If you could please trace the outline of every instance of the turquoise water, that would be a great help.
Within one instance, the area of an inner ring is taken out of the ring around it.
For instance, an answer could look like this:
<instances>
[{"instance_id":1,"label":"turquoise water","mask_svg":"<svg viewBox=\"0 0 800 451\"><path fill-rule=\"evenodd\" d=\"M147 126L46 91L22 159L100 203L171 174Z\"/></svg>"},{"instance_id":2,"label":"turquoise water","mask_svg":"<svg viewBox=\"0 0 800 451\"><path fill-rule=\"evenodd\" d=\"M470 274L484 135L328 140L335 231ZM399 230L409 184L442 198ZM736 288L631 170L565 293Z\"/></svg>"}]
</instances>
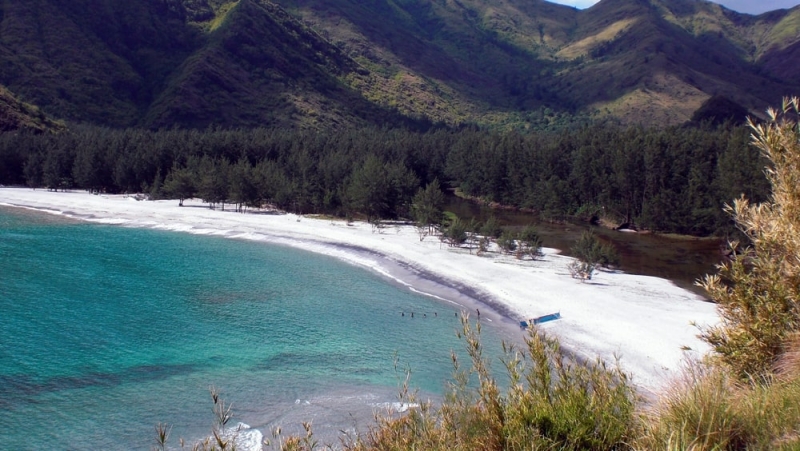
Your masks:
<instances>
[{"instance_id":1,"label":"turquoise water","mask_svg":"<svg viewBox=\"0 0 800 451\"><path fill-rule=\"evenodd\" d=\"M0 410L0 436L6 449L150 449L155 423L172 423L174 447L179 436L192 440L204 436L212 422L209 386L215 385L234 406L235 418L269 434L274 425L299 431L300 421L311 421L324 440L334 443L337 430L368 427L373 410L396 399L398 379L393 360L412 369L412 384L427 396L441 394L451 373L450 350L462 348L455 335L457 307L403 289L372 273L327 257L281 246L205 236L74 222L36 212L0 208ZM486 327L483 334L490 353L498 355L501 332Z\"/></svg>"}]
</instances>

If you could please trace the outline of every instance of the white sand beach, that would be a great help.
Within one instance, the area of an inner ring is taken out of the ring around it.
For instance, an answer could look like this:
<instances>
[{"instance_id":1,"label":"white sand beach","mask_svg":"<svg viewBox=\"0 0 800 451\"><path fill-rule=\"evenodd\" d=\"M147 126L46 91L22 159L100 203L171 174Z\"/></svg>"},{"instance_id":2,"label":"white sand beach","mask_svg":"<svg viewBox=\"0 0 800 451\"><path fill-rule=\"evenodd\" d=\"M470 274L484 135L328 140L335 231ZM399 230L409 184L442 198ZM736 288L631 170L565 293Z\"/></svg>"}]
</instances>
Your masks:
<instances>
[{"instance_id":1,"label":"white sand beach","mask_svg":"<svg viewBox=\"0 0 800 451\"><path fill-rule=\"evenodd\" d=\"M210 209L198 200L187 200L181 208L176 200L148 201L120 195L95 195L85 192L57 192L6 187L0 189L0 205L30 208L88 221L134 227L143 227L255 240L290 245L325 254L383 273L414 289L438 294L446 302L460 302L455 291L429 289L430 280L411 276L417 272L433 275L435 279L469 294L486 304L462 304L474 314L473 306L478 305L484 319L507 322L560 312L561 319L543 324L541 328L560 339L564 347L580 356L592 359L598 356L610 362L618 356L624 370L632 374L634 383L646 390L656 390L678 371L687 351L695 356L709 349L697 336L699 330L691 324L708 325L718 321L715 306L664 279L626 274L615 271L600 271L592 280L584 282L571 278L567 266L573 260L552 249L544 249L544 256L534 261L521 261L494 253L479 257L464 249L449 248L436 237L428 237L422 242L413 226L391 226L376 232L369 224L303 217L292 214L262 212L240 213Z\"/></svg>"}]
</instances>

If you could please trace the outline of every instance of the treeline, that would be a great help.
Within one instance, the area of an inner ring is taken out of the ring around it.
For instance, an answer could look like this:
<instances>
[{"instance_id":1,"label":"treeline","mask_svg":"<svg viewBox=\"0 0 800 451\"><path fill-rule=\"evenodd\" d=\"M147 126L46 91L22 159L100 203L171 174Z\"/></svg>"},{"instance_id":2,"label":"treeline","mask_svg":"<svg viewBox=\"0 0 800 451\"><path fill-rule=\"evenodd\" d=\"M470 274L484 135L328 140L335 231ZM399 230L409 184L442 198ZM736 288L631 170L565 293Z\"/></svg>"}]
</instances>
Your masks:
<instances>
[{"instance_id":1,"label":"treeline","mask_svg":"<svg viewBox=\"0 0 800 451\"><path fill-rule=\"evenodd\" d=\"M504 204L532 209L547 217L576 216L586 219L605 217L657 231L704 235L730 232L730 219L722 210L722 206L743 194L756 201L763 201L770 190L763 169L766 163L758 151L750 145L749 128L724 125L719 127L677 127L664 130L594 126L552 135L485 135L457 140L449 150L446 165L448 178L458 184L464 193Z\"/></svg>"},{"instance_id":2,"label":"treeline","mask_svg":"<svg viewBox=\"0 0 800 451\"><path fill-rule=\"evenodd\" d=\"M605 217L659 231L698 234L722 233L731 225L721 208L741 193L758 202L769 192L760 155L749 143L749 131L743 127L687 127L662 130L595 125L565 132L536 134L503 133L474 129L434 129L424 133L395 129L365 128L326 132L261 129L233 130L115 130L100 128L78 128L62 134L7 133L0 135L0 184L21 184L52 189L84 189L107 193L144 192L163 198L199 197L210 203L233 203L241 207L271 205L290 211L379 218L409 217L411 200L416 192L438 178L468 195L503 204L533 209L546 217Z\"/></svg>"}]
</instances>

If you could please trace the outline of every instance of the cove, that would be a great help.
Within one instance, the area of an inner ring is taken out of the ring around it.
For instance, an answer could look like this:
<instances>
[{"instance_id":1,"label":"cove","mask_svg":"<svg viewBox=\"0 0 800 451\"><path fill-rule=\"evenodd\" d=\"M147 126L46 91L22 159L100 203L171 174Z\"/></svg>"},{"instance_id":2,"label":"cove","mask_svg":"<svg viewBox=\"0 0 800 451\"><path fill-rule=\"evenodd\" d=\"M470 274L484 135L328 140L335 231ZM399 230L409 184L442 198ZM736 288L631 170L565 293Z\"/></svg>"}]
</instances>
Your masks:
<instances>
[{"instance_id":1,"label":"cove","mask_svg":"<svg viewBox=\"0 0 800 451\"><path fill-rule=\"evenodd\" d=\"M450 352L463 347L455 335L460 307L413 292L377 274L329 257L284 246L218 237L84 223L19 209L0 208L0 306L5 315L0 327L0 400L5 413L0 423L6 436L4 443L12 449L150 449L154 425L159 422L174 424L173 438L197 439L205 435L212 422L208 386L215 385L234 406L235 418L269 434L272 427L282 425L285 432L300 431L300 421L311 421L322 440L334 443L339 430L364 430L371 422L372 412L394 401L404 367L412 370L412 386L420 388L422 396L440 396L451 373ZM497 370L503 331L488 324L483 329L484 342Z\"/></svg>"}]
</instances>

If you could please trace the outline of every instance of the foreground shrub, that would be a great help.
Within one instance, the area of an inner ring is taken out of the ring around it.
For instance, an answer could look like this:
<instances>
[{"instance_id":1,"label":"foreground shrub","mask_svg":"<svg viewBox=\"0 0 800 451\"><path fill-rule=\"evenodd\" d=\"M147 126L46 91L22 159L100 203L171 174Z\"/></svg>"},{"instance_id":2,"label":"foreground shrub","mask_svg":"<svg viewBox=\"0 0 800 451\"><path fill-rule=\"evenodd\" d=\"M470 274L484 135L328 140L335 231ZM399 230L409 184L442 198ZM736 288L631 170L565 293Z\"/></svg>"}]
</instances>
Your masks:
<instances>
[{"instance_id":1,"label":"foreground shrub","mask_svg":"<svg viewBox=\"0 0 800 451\"><path fill-rule=\"evenodd\" d=\"M678 380L662 394L656 406L646 416L643 423L643 432L638 441L639 449L688 450L712 450L743 449L745 431L748 426L735 411L734 382L726 373L700 364L694 364L686 369L682 379Z\"/></svg>"},{"instance_id":2,"label":"foreground shrub","mask_svg":"<svg viewBox=\"0 0 800 451\"><path fill-rule=\"evenodd\" d=\"M759 450L800 449L800 436L796 433L800 422L800 379L796 373L787 378L770 378L755 384L742 383L737 377L721 367L704 364L694 364L687 368L682 378L664 392L657 403L643 418L643 428L636 442L636 448L644 450Z\"/></svg>"},{"instance_id":3,"label":"foreground shrub","mask_svg":"<svg viewBox=\"0 0 800 451\"><path fill-rule=\"evenodd\" d=\"M737 243L731 243L734 259L719 266L719 275L708 276L700 283L719 305L718 309L722 320L719 325L704 330L702 336L722 359L742 380L757 380L768 373L783 350L787 337L800 329L800 309L798 305L798 290L800 286L800 131L795 119L800 109L798 98L785 101L781 112L770 110L771 122L764 125L750 124L754 131L754 143L771 163L766 173L773 190L769 202L753 206L743 197L727 208L737 225L752 243L750 248L739 249Z\"/></svg>"},{"instance_id":4,"label":"foreground shrub","mask_svg":"<svg viewBox=\"0 0 800 451\"><path fill-rule=\"evenodd\" d=\"M716 352L707 362L689 367L684 378L662 396L656 408L645 417L637 446L642 449L745 450L800 449L800 311L797 303L800 284L800 130L796 121L800 108L798 98L785 101L781 112L770 110L771 122L764 125L750 124L754 131L753 142L772 163L767 172L773 190L769 202L753 206L743 197L727 208L738 226L751 242L750 248L739 249L737 243L731 243L733 259L719 266L719 275L708 276L700 283L718 304L721 321L719 325L704 329L701 336Z\"/></svg>"},{"instance_id":5,"label":"foreground shrub","mask_svg":"<svg viewBox=\"0 0 800 451\"><path fill-rule=\"evenodd\" d=\"M454 377L442 406L437 409L426 403L401 418L384 417L362 438L348 445L347 449L358 451L400 449L441 450L516 450L531 449L554 450L607 450L626 449L634 422L635 393L626 375L617 366L607 367L603 362L581 363L564 356L557 341L535 330L527 337L525 350L507 346L504 362L511 387L503 395L482 352L479 323L472 329L466 318L462 318L463 335L471 361L469 368L464 369L453 353Z\"/></svg>"}]
</instances>

